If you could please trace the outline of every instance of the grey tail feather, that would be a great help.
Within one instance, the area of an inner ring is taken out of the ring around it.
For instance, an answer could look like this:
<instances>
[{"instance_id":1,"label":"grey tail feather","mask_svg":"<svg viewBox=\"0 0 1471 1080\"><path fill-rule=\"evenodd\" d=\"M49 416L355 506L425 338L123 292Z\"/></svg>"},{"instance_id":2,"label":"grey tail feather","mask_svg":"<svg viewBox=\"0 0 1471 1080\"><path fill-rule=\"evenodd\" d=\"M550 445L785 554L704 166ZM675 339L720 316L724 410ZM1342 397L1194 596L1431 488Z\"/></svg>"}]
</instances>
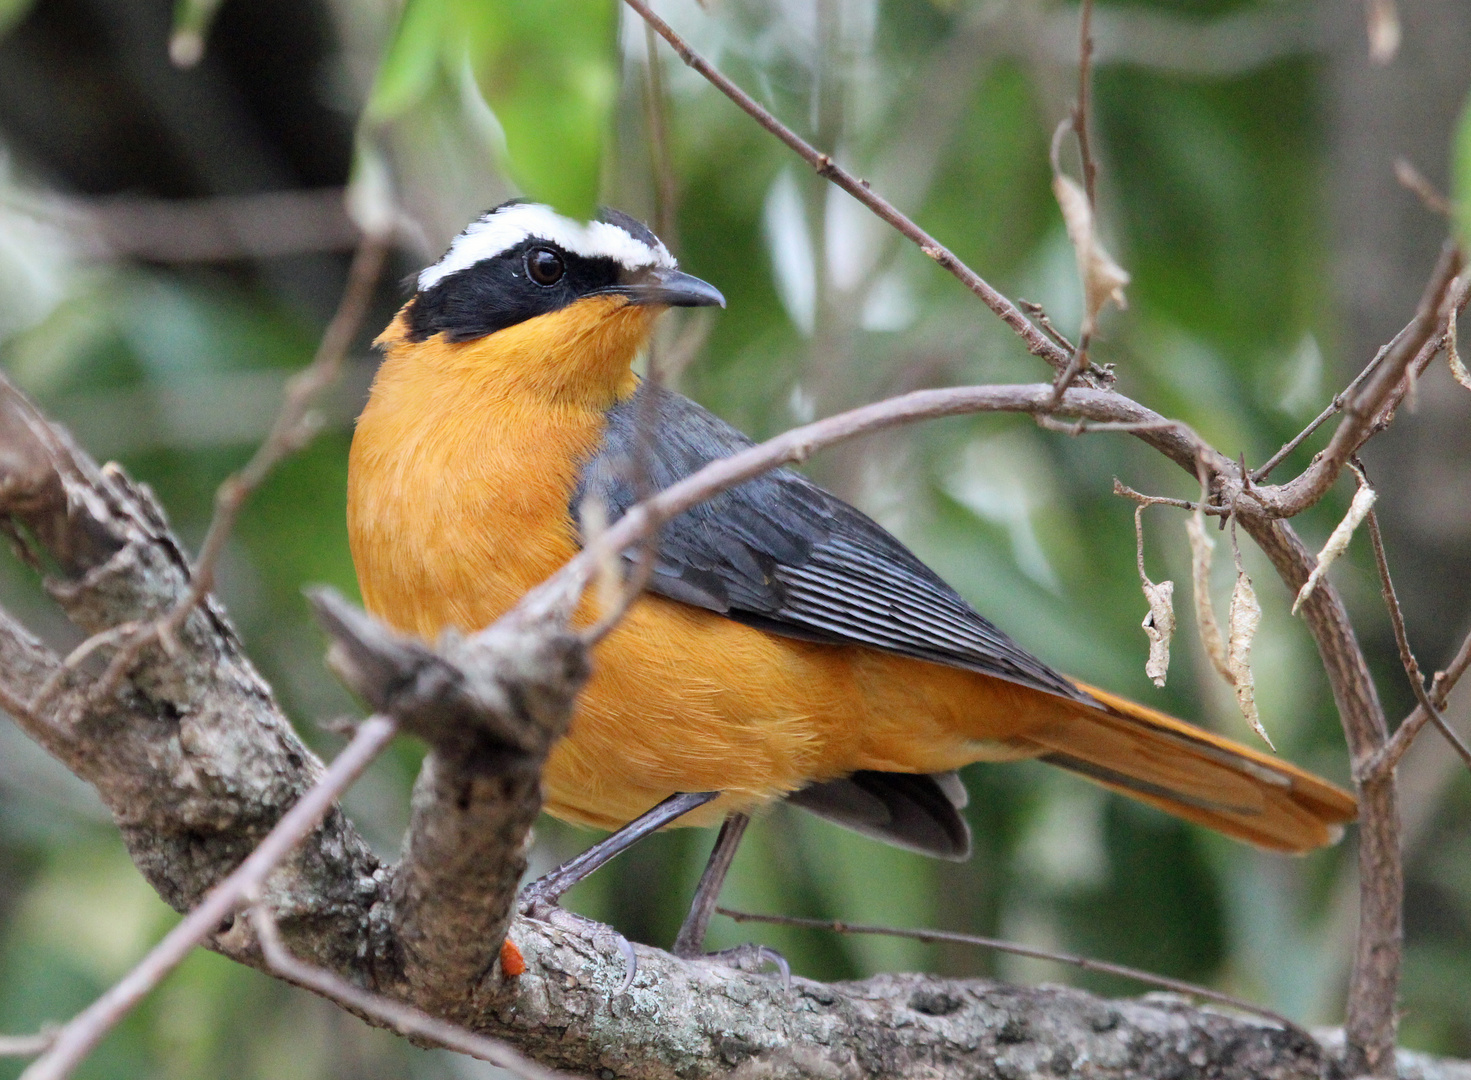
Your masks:
<instances>
[{"instance_id":1,"label":"grey tail feather","mask_svg":"<svg viewBox=\"0 0 1471 1080\"><path fill-rule=\"evenodd\" d=\"M968 803L968 795L956 772L933 774L906 774L864 770L845 778L813 784L789 795L786 800L820 817L891 845L950 860L965 860L972 852L969 826L959 811Z\"/></svg>"}]
</instances>

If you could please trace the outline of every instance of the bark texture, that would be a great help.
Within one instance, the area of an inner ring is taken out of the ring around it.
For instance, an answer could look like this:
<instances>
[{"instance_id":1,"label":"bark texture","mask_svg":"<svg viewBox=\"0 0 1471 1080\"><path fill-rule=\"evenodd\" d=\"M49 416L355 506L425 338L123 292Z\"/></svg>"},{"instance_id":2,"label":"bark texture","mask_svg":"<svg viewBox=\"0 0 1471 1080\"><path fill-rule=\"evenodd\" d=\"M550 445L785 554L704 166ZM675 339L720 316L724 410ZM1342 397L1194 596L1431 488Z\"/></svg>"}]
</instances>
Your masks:
<instances>
[{"instance_id":1,"label":"bark texture","mask_svg":"<svg viewBox=\"0 0 1471 1080\"><path fill-rule=\"evenodd\" d=\"M1118 1077L1316 1078L1342 1076L1334 1053L1302 1033L1199 1008L1165 995L1110 1003L1077 990L903 974L832 985L749 974L639 946L637 979L623 992L624 958L610 931L570 917L554 925L510 915L530 827L540 805L539 770L588 671L585 651L566 626L566 598L552 592L483 634L430 647L397 637L339 600L318 596L337 667L364 697L433 747L416 790L405 858L395 867L383 866L340 812L334 812L271 880L266 896L293 954L359 984L485 1034L506 1038L540 1061L603 1078ZM141 871L169 904L183 911L233 868L320 773L321 765L295 735L213 600L191 611L173 639L148 639L126 677L99 694L98 671L130 637L116 628L146 625L173 611L189 590L188 562L150 493L114 467L99 469L10 385L0 382L0 509L28 557L51 566L50 590L69 617L89 633L114 631L90 656L64 661L0 611L0 689L16 722L102 795ZM205 944L257 968L263 960L243 918ZM495 962L506 927L528 965L519 977L505 978ZM1405 1075L1457 1076L1438 1063L1408 1062Z\"/></svg>"}]
</instances>

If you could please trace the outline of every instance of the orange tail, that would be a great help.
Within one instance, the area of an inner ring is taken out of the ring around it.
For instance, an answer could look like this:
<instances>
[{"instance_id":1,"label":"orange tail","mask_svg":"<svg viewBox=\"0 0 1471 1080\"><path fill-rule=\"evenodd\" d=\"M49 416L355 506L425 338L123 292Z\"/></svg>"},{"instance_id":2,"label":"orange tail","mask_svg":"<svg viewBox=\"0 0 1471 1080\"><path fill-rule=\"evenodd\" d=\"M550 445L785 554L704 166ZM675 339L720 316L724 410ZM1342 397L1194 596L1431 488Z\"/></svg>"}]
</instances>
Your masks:
<instances>
[{"instance_id":1,"label":"orange tail","mask_svg":"<svg viewBox=\"0 0 1471 1080\"><path fill-rule=\"evenodd\" d=\"M1350 793L1278 759L1095 688L1077 684L1105 707L1097 710L1079 702L1055 722L1028 733L1028 741L1042 748L1041 758L1180 817L1265 848L1298 853L1336 842L1342 835L1342 824L1356 818L1356 801Z\"/></svg>"}]
</instances>

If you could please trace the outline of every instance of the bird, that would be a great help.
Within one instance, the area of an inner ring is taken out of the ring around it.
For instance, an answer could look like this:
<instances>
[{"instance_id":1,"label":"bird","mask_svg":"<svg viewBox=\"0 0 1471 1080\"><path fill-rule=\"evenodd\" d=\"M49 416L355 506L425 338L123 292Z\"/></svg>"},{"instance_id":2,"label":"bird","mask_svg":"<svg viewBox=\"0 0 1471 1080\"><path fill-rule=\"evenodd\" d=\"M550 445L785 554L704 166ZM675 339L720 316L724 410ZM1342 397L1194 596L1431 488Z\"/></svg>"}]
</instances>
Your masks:
<instances>
[{"instance_id":1,"label":"bird","mask_svg":"<svg viewBox=\"0 0 1471 1080\"><path fill-rule=\"evenodd\" d=\"M750 815L782 800L886 843L947 859L967 858L971 846L960 767L1037 758L1176 816L1272 851L1300 853L1334 842L1357 813L1353 795L1287 762L1058 673L1007 637L879 524L793 469L775 469L680 514L658 532L643 593L592 652L592 674L543 773L544 808L555 817L613 835L530 888L529 912L554 904L571 884L648 832L671 825L723 826L674 951L697 954L725 871ZM725 307L717 288L684 272L648 226L614 209L584 223L537 202L510 200L473 221L413 282L413 293L375 343L384 355L350 445L347 510L351 552L366 609L395 629L433 641L447 628L469 633L490 625L579 552L596 516L611 522L639 499L753 443L696 402L634 375L658 317L670 307ZM577 617L585 625L596 619L598 598L586 596Z\"/></svg>"}]
</instances>

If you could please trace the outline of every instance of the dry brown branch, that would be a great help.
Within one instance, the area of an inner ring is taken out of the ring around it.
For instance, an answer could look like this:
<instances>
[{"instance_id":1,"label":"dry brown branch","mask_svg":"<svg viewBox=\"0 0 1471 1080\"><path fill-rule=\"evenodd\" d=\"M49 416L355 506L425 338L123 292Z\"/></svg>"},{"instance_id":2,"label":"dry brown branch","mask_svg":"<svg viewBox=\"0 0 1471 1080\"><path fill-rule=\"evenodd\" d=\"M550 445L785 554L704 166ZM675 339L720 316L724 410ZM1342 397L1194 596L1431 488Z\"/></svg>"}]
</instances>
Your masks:
<instances>
[{"instance_id":1,"label":"dry brown branch","mask_svg":"<svg viewBox=\"0 0 1471 1080\"><path fill-rule=\"evenodd\" d=\"M1371 509L1366 516L1382 593L1390 618L1401 662L1418 703L1418 710L1424 710L1446 740L1466 764L1471 768L1471 751L1447 722L1426 688L1423 675L1411 647L1399 600L1391 578L1382 536L1376 514Z\"/></svg>"},{"instance_id":2,"label":"dry brown branch","mask_svg":"<svg viewBox=\"0 0 1471 1080\"><path fill-rule=\"evenodd\" d=\"M1364 767L1365 773L1376 775L1394 769L1417 735L1430 720L1433 715L1418 704L1416 708L1399 726L1393 736L1377 755L1368 761ZM1443 709L1450 692L1471 665L1471 633L1468 633L1450 664L1444 670L1437 672L1432 681L1429 694L1437 709Z\"/></svg>"},{"instance_id":3,"label":"dry brown branch","mask_svg":"<svg viewBox=\"0 0 1471 1080\"><path fill-rule=\"evenodd\" d=\"M567 625L576 601L571 592L543 589L513 614L469 639L447 634L437 649L393 632L326 589L312 593L312 603L334 641L328 662L372 707L388 713L432 747L415 787L404 855L391 877L392 915L409 1000L421 1009L458 1025L472 1025L496 981L497 962L526 864L526 840L541 806L540 776L545 757L570 724L573 701L590 672L585 645Z\"/></svg>"}]
</instances>

